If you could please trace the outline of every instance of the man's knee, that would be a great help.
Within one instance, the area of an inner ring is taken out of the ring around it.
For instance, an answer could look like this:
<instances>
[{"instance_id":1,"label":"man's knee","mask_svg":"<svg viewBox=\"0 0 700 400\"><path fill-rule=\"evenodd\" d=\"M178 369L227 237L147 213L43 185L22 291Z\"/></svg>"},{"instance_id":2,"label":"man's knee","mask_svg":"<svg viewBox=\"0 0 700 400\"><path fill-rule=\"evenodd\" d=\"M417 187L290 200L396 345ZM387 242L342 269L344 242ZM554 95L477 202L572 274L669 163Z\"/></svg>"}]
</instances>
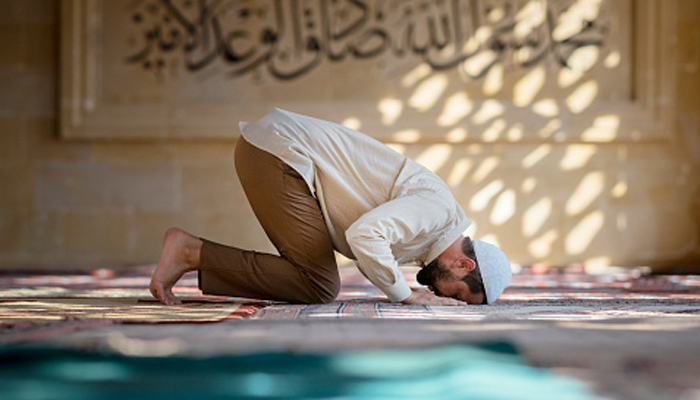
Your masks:
<instances>
[{"instance_id":1,"label":"man's knee","mask_svg":"<svg viewBox=\"0 0 700 400\"><path fill-rule=\"evenodd\" d=\"M325 304L333 302L337 297L339 293L340 289L340 281L339 277L333 281L317 287L316 294L318 298L318 304Z\"/></svg>"}]
</instances>

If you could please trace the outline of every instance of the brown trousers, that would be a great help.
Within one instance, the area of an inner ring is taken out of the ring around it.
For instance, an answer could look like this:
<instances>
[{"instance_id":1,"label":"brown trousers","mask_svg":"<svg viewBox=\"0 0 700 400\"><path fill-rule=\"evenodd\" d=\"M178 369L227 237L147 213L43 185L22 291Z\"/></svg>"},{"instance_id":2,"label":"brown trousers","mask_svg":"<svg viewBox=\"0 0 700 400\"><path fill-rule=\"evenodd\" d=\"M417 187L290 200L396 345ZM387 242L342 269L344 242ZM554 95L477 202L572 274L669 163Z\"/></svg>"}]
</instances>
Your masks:
<instances>
[{"instance_id":1,"label":"brown trousers","mask_svg":"<svg viewBox=\"0 0 700 400\"><path fill-rule=\"evenodd\" d=\"M201 252L200 288L207 294L286 301L296 303L326 303L334 300L339 291L340 281L332 243L317 199L313 196L301 175L277 157L257 148L241 138L235 150L235 167L248 200L259 222L280 255L267 254L244 250L204 240Z\"/></svg>"}]
</instances>

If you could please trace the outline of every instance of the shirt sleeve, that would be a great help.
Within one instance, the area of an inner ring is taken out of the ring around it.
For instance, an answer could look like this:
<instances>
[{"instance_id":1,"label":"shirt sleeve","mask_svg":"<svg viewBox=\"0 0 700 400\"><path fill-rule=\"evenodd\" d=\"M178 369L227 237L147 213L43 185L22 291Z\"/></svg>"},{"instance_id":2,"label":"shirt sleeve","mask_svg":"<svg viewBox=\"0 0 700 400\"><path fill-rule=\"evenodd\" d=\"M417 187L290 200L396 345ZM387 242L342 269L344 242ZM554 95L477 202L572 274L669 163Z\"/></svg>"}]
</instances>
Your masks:
<instances>
[{"instance_id":1,"label":"shirt sleeve","mask_svg":"<svg viewBox=\"0 0 700 400\"><path fill-rule=\"evenodd\" d=\"M411 294L411 290L398 267L397 257L393 254L392 247L403 242L413 242L422 238L426 241L427 234L440 229L449 215L444 204L436 195L420 194L414 194L389 201L369 211L352 224L346 232L346 239L357 261L358 266L363 274L376 286L382 290L391 301L398 302L405 300Z\"/></svg>"}]
</instances>

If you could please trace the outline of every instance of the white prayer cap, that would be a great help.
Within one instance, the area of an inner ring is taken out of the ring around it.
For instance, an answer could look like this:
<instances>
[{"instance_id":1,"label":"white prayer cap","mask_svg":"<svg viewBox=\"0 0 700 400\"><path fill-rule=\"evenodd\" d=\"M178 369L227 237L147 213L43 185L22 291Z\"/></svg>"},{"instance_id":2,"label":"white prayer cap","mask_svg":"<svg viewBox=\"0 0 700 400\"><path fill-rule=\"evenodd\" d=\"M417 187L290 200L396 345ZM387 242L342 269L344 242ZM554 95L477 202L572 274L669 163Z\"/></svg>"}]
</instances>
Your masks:
<instances>
[{"instance_id":1,"label":"white prayer cap","mask_svg":"<svg viewBox=\"0 0 700 400\"><path fill-rule=\"evenodd\" d=\"M505 254L497 247L491 244L477 240L473 240L472 242L482 278L488 305L491 304L499 297L510 282L512 275L510 264Z\"/></svg>"}]
</instances>

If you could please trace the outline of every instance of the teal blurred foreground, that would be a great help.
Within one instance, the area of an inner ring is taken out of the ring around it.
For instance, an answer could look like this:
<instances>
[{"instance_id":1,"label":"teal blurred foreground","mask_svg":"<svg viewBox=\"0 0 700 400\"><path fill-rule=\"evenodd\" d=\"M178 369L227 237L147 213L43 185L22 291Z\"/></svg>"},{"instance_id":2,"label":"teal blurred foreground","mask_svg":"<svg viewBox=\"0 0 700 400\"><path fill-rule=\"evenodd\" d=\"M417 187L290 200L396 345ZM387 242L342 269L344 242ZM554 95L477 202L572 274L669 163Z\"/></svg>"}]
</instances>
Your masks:
<instances>
[{"instance_id":1,"label":"teal blurred foreground","mask_svg":"<svg viewBox=\"0 0 700 400\"><path fill-rule=\"evenodd\" d=\"M269 353L201 358L183 357L128 357L116 354L101 354L66 350L31 348L0 348L0 398L5 400L24 399L70 400L93 399L248 399L448 399L578 400L601 399L592 394L585 385L571 378L556 375L549 371L528 366L510 344L498 343L480 346L459 345L409 350L390 350L315 354Z\"/></svg>"}]
</instances>

